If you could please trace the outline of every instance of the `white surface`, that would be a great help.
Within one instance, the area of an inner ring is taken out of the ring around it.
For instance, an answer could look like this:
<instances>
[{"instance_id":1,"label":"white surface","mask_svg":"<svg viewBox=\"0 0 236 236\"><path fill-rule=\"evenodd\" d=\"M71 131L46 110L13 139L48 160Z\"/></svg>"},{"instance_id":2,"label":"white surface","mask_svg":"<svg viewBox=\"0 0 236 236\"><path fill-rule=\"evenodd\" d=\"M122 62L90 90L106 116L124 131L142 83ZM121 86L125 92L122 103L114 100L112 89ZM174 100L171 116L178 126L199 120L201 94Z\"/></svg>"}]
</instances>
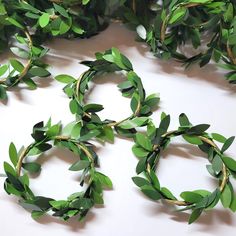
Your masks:
<instances>
[{"instance_id":1,"label":"white surface","mask_svg":"<svg viewBox=\"0 0 236 236\"><path fill-rule=\"evenodd\" d=\"M38 236L65 235L108 236L112 235L119 236L133 235L137 236L150 235L203 235L232 235L236 224L236 216L229 211L219 208L201 216L199 221L190 226L186 223L188 215L184 213L175 213L169 207L151 201L144 197L132 182L131 177L135 175L135 168L137 160L131 153L132 142L116 138L114 145L107 144L99 149L98 153L100 157L101 170L113 180L115 190L105 191L104 196L105 204L103 208L95 208L89 213L86 223L79 223L75 220L65 223L49 217L44 217L38 222L33 221L28 213L15 203L14 197L7 196L1 186L0 191L0 236L11 236L21 234ZM175 128L178 123L178 115L183 112L187 114L193 123L211 123L210 131L221 133L228 137L236 134L236 92L223 78L223 74L210 65L201 70L197 66L185 71L175 62L164 62L152 57L145 45L134 41L134 33L117 24L113 24L106 31L91 39L75 41L57 40L48 44L51 49L50 54L47 58L49 64L54 65L51 69L53 75L67 73L78 77L86 68L77 63L82 60L94 57L94 53L114 46L119 48L132 62L137 73L141 76L147 94L161 92L161 102L160 107L154 114L152 118L158 122L162 110L171 115L172 119L171 127ZM72 120L68 107L68 100L62 92L63 85L49 79L39 79L40 88L35 91L24 89L15 90L10 93L8 105L0 104L0 161L8 160L8 145L12 141L19 147L31 143L30 133L33 125L42 120L46 121L51 116L54 122L61 120L64 124ZM205 167L207 160L201 157L202 153L183 143L178 148L175 142L161 161L158 175L163 186L167 186L177 194L184 190L192 190L198 188L214 189L215 184L209 176ZM40 195L47 195L60 199L77 190L78 184L76 175L71 173L67 170L74 157L68 152L54 150L40 159L44 164L40 177L31 181L33 190ZM129 100L122 98L116 87L119 76L109 75L103 81L98 81L89 97L90 101L100 102L106 106L102 114L104 118L109 116L117 120L129 114ZM236 156L235 143L228 154ZM4 185L1 177L0 184ZM185 150L190 150L191 154Z\"/></svg>"}]
</instances>

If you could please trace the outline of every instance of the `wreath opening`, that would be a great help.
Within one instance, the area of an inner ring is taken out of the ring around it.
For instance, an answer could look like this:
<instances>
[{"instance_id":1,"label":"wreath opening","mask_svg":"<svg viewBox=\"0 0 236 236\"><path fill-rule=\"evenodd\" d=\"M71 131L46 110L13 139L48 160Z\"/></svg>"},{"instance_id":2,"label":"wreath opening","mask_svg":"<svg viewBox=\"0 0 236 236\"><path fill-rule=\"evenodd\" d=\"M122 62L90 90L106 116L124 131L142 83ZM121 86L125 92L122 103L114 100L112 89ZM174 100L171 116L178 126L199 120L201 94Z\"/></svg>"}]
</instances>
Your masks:
<instances>
[{"instance_id":1,"label":"wreath opening","mask_svg":"<svg viewBox=\"0 0 236 236\"><path fill-rule=\"evenodd\" d=\"M181 136L177 136L172 138L168 148L161 151L161 157L157 166L156 172L160 182L164 186L169 186L175 196L179 196L182 189L199 189L197 188L206 189L212 191L218 183L217 179L212 178L206 168L203 168L208 164L207 159L207 155L201 150L196 146L186 142Z\"/></svg>"}]
</instances>

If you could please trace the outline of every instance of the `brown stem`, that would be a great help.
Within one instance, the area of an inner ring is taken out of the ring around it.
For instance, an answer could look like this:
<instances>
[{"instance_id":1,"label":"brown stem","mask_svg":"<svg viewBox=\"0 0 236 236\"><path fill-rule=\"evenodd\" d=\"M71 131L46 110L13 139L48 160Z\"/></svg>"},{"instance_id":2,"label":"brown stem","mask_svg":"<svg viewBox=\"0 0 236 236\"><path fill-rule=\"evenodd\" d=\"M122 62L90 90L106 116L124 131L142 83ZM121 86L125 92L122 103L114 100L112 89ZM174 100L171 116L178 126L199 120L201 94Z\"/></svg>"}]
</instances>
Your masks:
<instances>
[{"instance_id":1,"label":"brown stem","mask_svg":"<svg viewBox=\"0 0 236 236\"><path fill-rule=\"evenodd\" d=\"M162 23L161 28L161 34L160 38L161 42L164 42L166 34L166 30L168 23L169 19L171 15L169 14ZM183 7L188 8L194 7L202 5L201 3L188 3L190 4L186 3L187 4L182 3L181 5L181 3L177 6L176 6L175 10L179 8L179 7Z\"/></svg>"},{"instance_id":2,"label":"brown stem","mask_svg":"<svg viewBox=\"0 0 236 236\"><path fill-rule=\"evenodd\" d=\"M236 59L233 54L233 53L229 44L229 42L227 42L227 53L231 61L235 66L236 64Z\"/></svg>"},{"instance_id":3,"label":"brown stem","mask_svg":"<svg viewBox=\"0 0 236 236\"><path fill-rule=\"evenodd\" d=\"M21 71L17 80L15 83L16 83L22 79L24 78L24 77L27 73L30 68L32 62L32 58L30 58L27 62L23 70ZM33 46L32 38L31 37L27 29L24 29L24 34L25 34L27 38L29 43L28 44L29 49L31 50ZM5 84L5 83L7 79L6 78L2 80L1 79L0 84Z\"/></svg>"},{"instance_id":4,"label":"brown stem","mask_svg":"<svg viewBox=\"0 0 236 236\"><path fill-rule=\"evenodd\" d=\"M175 200L165 199L164 199L165 201L171 204L179 206L187 206L191 204L184 201Z\"/></svg>"},{"instance_id":5,"label":"brown stem","mask_svg":"<svg viewBox=\"0 0 236 236\"><path fill-rule=\"evenodd\" d=\"M226 185L228 180L228 176L227 171L225 164L223 164L223 170L222 168L223 177L220 187L220 188L221 193L224 189Z\"/></svg>"},{"instance_id":6,"label":"brown stem","mask_svg":"<svg viewBox=\"0 0 236 236\"><path fill-rule=\"evenodd\" d=\"M28 153L33 146L32 144L31 144L23 150L19 157L19 159L16 168L17 175L20 176L22 166L23 162L23 161L26 157ZM76 143L76 144L86 155L90 161L91 162L91 166L94 167L94 160L92 155L89 151L86 146L82 144ZM67 141L71 139L71 137L67 136L61 136L59 135L54 137L54 140L62 140Z\"/></svg>"},{"instance_id":7,"label":"brown stem","mask_svg":"<svg viewBox=\"0 0 236 236\"><path fill-rule=\"evenodd\" d=\"M28 147L24 149L19 157L19 158L16 168L17 175L20 176L22 165L23 161L27 154L30 147L31 146Z\"/></svg>"}]
</instances>

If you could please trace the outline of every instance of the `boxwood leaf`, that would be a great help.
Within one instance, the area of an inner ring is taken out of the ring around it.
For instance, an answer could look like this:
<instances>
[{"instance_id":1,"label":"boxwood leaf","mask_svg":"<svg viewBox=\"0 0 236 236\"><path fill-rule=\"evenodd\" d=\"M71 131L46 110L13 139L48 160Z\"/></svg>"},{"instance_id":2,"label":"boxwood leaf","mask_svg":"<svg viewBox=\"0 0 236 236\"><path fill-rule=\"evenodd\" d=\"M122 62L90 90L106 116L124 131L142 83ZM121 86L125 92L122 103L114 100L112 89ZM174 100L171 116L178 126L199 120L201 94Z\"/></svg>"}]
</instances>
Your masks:
<instances>
[{"instance_id":1,"label":"boxwood leaf","mask_svg":"<svg viewBox=\"0 0 236 236\"><path fill-rule=\"evenodd\" d=\"M233 142L235 138L233 135L232 137L228 138L223 145L221 149L221 152L225 152L231 145Z\"/></svg>"},{"instance_id":2,"label":"boxwood leaf","mask_svg":"<svg viewBox=\"0 0 236 236\"><path fill-rule=\"evenodd\" d=\"M56 76L55 79L60 82L63 83L70 84L68 83L72 83L77 80L73 77L69 75L63 74Z\"/></svg>"},{"instance_id":3,"label":"boxwood leaf","mask_svg":"<svg viewBox=\"0 0 236 236\"><path fill-rule=\"evenodd\" d=\"M141 189L142 192L148 197L153 200L158 200L162 198L161 194L151 186L142 186Z\"/></svg>"},{"instance_id":4,"label":"boxwood leaf","mask_svg":"<svg viewBox=\"0 0 236 236\"><path fill-rule=\"evenodd\" d=\"M182 192L180 195L185 201L191 203L195 203L200 202L203 198L201 195L195 192L185 191L186 192Z\"/></svg>"},{"instance_id":5,"label":"boxwood leaf","mask_svg":"<svg viewBox=\"0 0 236 236\"><path fill-rule=\"evenodd\" d=\"M74 171L79 171L84 169L90 166L90 161L86 160L79 160L79 161L73 164L69 169L69 170Z\"/></svg>"},{"instance_id":6,"label":"boxwood leaf","mask_svg":"<svg viewBox=\"0 0 236 236\"><path fill-rule=\"evenodd\" d=\"M120 127L123 129L130 129L143 126L143 125L148 124L146 123L150 120L149 119L148 117L136 117L131 120L127 120L118 125Z\"/></svg>"},{"instance_id":7,"label":"boxwood leaf","mask_svg":"<svg viewBox=\"0 0 236 236\"><path fill-rule=\"evenodd\" d=\"M14 144L15 143L11 143L9 147L9 153L10 159L13 165L16 166L18 161L18 156L16 148Z\"/></svg>"},{"instance_id":8,"label":"boxwood leaf","mask_svg":"<svg viewBox=\"0 0 236 236\"><path fill-rule=\"evenodd\" d=\"M199 218L203 210L201 209L195 209L197 210L193 210L192 214L190 216L188 223L191 224Z\"/></svg>"},{"instance_id":9,"label":"boxwood leaf","mask_svg":"<svg viewBox=\"0 0 236 236\"><path fill-rule=\"evenodd\" d=\"M38 173L41 169L41 165L35 162L31 162L29 163L23 163L22 166L24 169L31 173Z\"/></svg>"},{"instance_id":10,"label":"boxwood leaf","mask_svg":"<svg viewBox=\"0 0 236 236\"><path fill-rule=\"evenodd\" d=\"M236 171L236 161L230 157L223 156L222 159L225 164L227 167L228 168L233 171Z\"/></svg>"},{"instance_id":11,"label":"boxwood leaf","mask_svg":"<svg viewBox=\"0 0 236 236\"><path fill-rule=\"evenodd\" d=\"M139 187L145 186L146 185L150 185L150 182L149 184L148 180L145 179L141 177L136 176L138 177L132 177L133 182Z\"/></svg>"},{"instance_id":12,"label":"boxwood leaf","mask_svg":"<svg viewBox=\"0 0 236 236\"><path fill-rule=\"evenodd\" d=\"M138 145L142 147L146 150L148 151L152 151L153 146L150 140L146 135L141 133L137 133L136 136L136 141Z\"/></svg>"},{"instance_id":13,"label":"boxwood leaf","mask_svg":"<svg viewBox=\"0 0 236 236\"><path fill-rule=\"evenodd\" d=\"M230 206L230 205L232 201L232 193L230 188L228 184L226 184L223 191L222 192L220 198L221 202L224 207L225 208L231 207Z\"/></svg>"}]
</instances>

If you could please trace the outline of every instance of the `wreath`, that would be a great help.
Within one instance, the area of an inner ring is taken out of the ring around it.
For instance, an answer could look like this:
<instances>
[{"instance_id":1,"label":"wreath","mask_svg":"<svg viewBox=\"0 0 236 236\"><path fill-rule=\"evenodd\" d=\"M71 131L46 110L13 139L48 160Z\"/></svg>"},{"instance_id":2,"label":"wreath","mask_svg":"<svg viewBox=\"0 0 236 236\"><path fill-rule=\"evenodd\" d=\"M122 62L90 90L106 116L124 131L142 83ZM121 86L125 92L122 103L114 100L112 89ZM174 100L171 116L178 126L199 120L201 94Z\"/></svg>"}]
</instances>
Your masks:
<instances>
[{"instance_id":1,"label":"wreath","mask_svg":"<svg viewBox=\"0 0 236 236\"><path fill-rule=\"evenodd\" d=\"M112 126L120 134L131 137L136 133L135 128L144 126L149 122L149 117L157 106L160 99L158 94L152 94L146 97L146 94L140 77L134 72L133 67L129 59L116 48L113 48L103 53L96 53L96 60L92 61L84 61L80 63L89 67L89 69L80 75L79 80L64 74L56 76L55 79L63 83L67 83L64 89L65 94L70 98L70 109L71 113L76 115L76 120L80 122L82 128L88 131L93 130L98 136L98 138L104 139L104 135L107 133L112 133ZM124 72L127 80L119 84L118 87L124 97L130 97L131 99L130 105L132 112L130 116L120 121L115 121L108 118L103 120L99 117L98 112L104 109L101 104L85 104L84 98L87 90L89 89L89 83L97 77L109 73L115 73L118 72ZM114 138L106 140L112 142Z\"/></svg>"},{"instance_id":2,"label":"wreath","mask_svg":"<svg viewBox=\"0 0 236 236\"><path fill-rule=\"evenodd\" d=\"M102 194L104 188L112 188L112 183L109 177L97 171L96 167L98 163L98 157L93 148L85 136L75 137L64 135L64 133L68 133L69 129L67 125L61 132L62 125L58 124L52 125L50 119L45 126L42 121L34 126L32 135L34 142L17 152L15 145L11 142L9 149L9 154L11 162L12 163L4 162L4 168L6 176L4 187L6 192L19 198L19 204L26 209L30 211L34 219L38 219L39 217L48 213L55 217L59 217L64 220L67 220L77 215L81 221L95 204L103 204L103 199ZM59 147L69 150L80 158L70 166L69 171L82 171L80 178L80 184L84 189L71 194L66 200L57 200L47 197L35 195L30 188L29 179L29 174L34 174L40 172L42 166L36 162L29 161L30 157L40 155L54 147Z\"/></svg>"},{"instance_id":3,"label":"wreath","mask_svg":"<svg viewBox=\"0 0 236 236\"><path fill-rule=\"evenodd\" d=\"M224 153L230 146L234 140L235 137L231 137L227 139L223 136L217 133L210 134L205 131L210 127L206 124L201 124L193 126L185 114L180 114L179 119L180 125L178 129L173 131L167 131L170 123L170 116L163 113L159 127L157 129L152 122L148 126L146 134L141 133L137 133L135 137L135 144L133 147L133 152L140 160L137 165L136 170L137 174L143 173L144 177L137 176L133 178L134 183L138 186L145 195L154 201L163 200L168 203L183 207L180 211L192 210L189 220L189 224L195 221L200 216L203 211L211 209L215 207L217 203L221 200L222 204L225 208L230 208L234 213L236 210L236 196L234 192L233 186L230 180L231 177L236 178L236 161L230 157L226 156ZM193 145L195 145L206 154L210 165L207 165L207 169L211 176L218 180L218 185L213 192L206 190L199 190L183 191L179 196L184 200L178 200L169 189L165 187L161 187L159 180L155 173L159 161L163 150L167 149L169 144L173 138L179 136L183 136L184 140ZM220 149L215 143L215 141L223 143L223 145Z\"/></svg>"}]
</instances>

